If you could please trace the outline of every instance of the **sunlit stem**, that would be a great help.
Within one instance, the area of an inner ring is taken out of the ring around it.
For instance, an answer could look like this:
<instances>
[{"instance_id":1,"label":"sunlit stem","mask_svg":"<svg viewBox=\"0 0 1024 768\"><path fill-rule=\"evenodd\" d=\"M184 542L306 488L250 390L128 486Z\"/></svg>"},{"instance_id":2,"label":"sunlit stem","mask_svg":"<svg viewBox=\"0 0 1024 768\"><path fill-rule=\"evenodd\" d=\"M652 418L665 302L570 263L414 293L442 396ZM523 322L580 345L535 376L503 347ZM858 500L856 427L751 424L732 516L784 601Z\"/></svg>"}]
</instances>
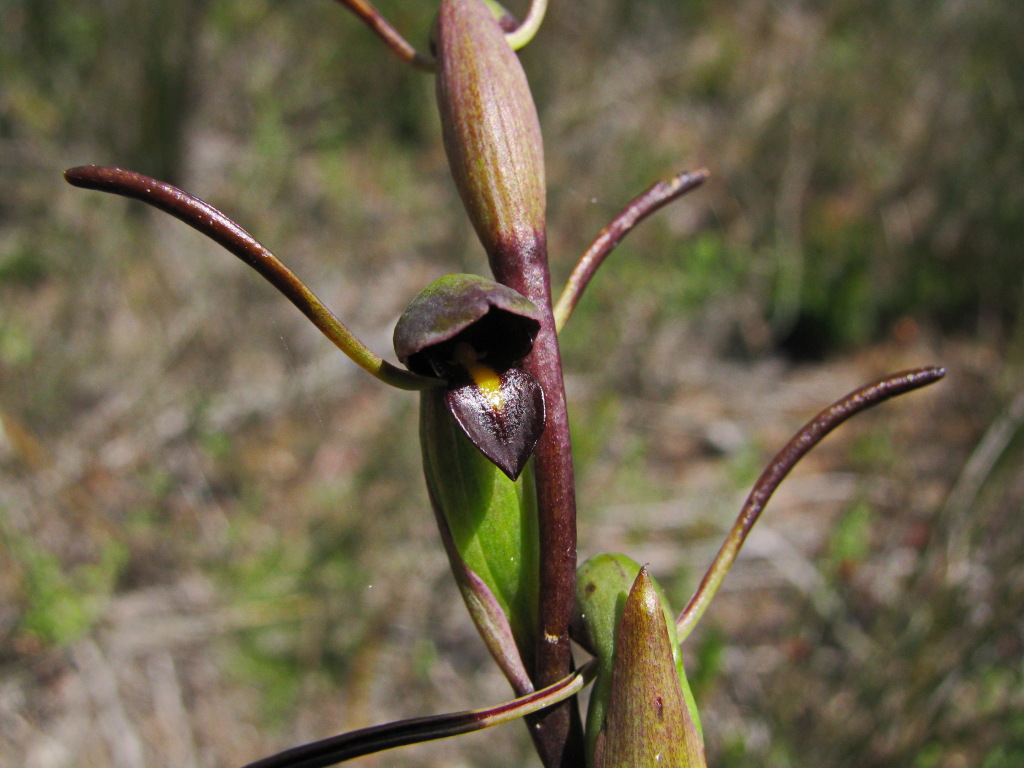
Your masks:
<instances>
[{"instance_id":1,"label":"sunlit stem","mask_svg":"<svg viewBox=\"0 0 1024 768\"><path fill-rule=\"evenodd\" d=\"M703 183L709 175L707 170L701 169L693 172L685 172L667 180L659 181L629 203L601 232L578 262L554 308L556 330L561 331L596 271L611 252L638 223L664 206Z\"/></svg>"},{"instance_id":2,"label":"sunlit stem","mask_svg":"<svg viewBox=\"0 0 1024 768\"><path fill-rule=\"evenodd\" d=\"M321 768L362 756L398 747L462 734L498 725L538 711L575 695L593 679L597 669L596 663L591 661L569 676L551 686L494 707L406 720L358 730L301 746L249 764L244 768Z\"/></svg>"},{"instance_id":3,"label":"sunlit stem","mask_svg":"<svg viewBox=\"0 0 1024 768\"><path fill-rule=\"evenodd\" d=\"M542 24L547 8L548 0L532 0L530 8L526 17L520 25L512 32L506 34L506 39L513 50L519 50L532 40Z\"/></svg>"},{"instance_id":4,"label":"sunlit stem","mask_svg":"<svg viewBox=\"0 0 1024 768\"><path fill-rule=\"evenodd\" d=\"M945 368L929 367L901 372L855 390L819 413L804 426L775 457L756 482L729 534L693 596L677 621L678 640L682 642L694 628L724 580L747 536L773 493L799 460L833 430L853 415L893 397L933 383L945 376Z\"/></svg>"},{"instance_id":5,"label":"sunlit stem","mask_svg":"<svg viewBox=\"0 0 1024 768\"><path fill-rule=\"evenodd\" d=\"M65 171L65 179L74 186L116 194L144 202L179 219L219 244L257 271L304 313L330 340L359 366L386 384L405 390L421 390L441 385L440 381L408 372L389 363L374 353L353 335L347 328L292 271L241 227L215 208L171 185L138 173L117 168L97 166L81 166Z\"/></svg>"},{"instance_id":6,"label":"sunlit stem","mask_svg":"<svg viewBox=\"0 0 1024 768\"><path fill-rule=\"evenodd\" d=\"M367 0L337 0L366 23L401 60L419 69L426 71L434 71L436 63L432 56L420 52L400 35Z\"/></svg>"}]
</instances>

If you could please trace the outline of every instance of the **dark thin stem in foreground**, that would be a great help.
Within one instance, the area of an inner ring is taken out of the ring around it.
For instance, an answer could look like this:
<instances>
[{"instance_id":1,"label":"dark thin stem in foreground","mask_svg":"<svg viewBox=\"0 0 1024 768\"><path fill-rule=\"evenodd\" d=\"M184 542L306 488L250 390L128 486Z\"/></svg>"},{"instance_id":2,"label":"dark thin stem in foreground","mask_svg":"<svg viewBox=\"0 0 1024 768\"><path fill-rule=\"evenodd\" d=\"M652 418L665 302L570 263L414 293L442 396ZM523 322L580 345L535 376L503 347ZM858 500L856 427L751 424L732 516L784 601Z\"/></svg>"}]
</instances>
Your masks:
<instances>
[{"instance_id":1,"label":"dark thin stem in foreground","mask_svg":"<svg viewBox=\"0 0 1024 768\"><path fill-rule=\"evenodd\" d=\"M596 271L611 252L638 223L666 205L699 186L707 179L709 174L705 168L692 172L684 172L668 180L659 181L629 203L600 233L576 265L554 309L556 327L560 332Z\"/></svg>"},{"instance_id":2,"label":"dark thin stem in foreground","mask_svg":"<svg viewBox=\"0 0 1024 768\"><path fill-rule=\"evenodd\" d=\"M353 335L347 328L293 272L239 225L209 204L171 185L132 171L102 166L80 166L65 171L65 180L77 187L111 193L142 201L181 220L225 248L259 273L283 294L347 355L362 368L387 384L403 389L418 390L440 385L440 382L408 372L389 363L374 353Z\"/></svg>"},{"instance_id":3,"label":"dark thin stem in foreground","mask_svg":"<svg viewBox=\"0 0 1024 768\"><path fill-rule=\"evenodd\" d=\"M856 390L819 413L804 426L775 457L756 482L728 536L695 593L677 621L678 640L682 642L700 619L733 563L747 536L773 493L801 458L833 430L855 414L891 398L930 384L942 378L946 371L940 367L929 367L901 372Z\"/></svg>"},{"instance_id":4,"label":"dark thin stem in foreground","mask_svg":"<svg viewBox=\"0 0 1024 768\"><path fill-rule=\"evenodd\" d=\"M596 665L591 661L579 670L555 684L537 692L494 707L412 719L361 729L291 749L249 764L244 768L322 768L362 756L398 747L462 734L483 729L519 718L575 695L591 680L596 671Z\"/></svg>"},{"instance_id":5,"label":"dark thin stem in foreground","mask_svg":"<svg viewBox=\"0 0 1024 768\"><path fill-rule=\"evenodd\" d=\"M433 57L422 53L417 50L401 36L367 0L337 0L367 24L401 60L421 70L431 72L435 69L436 63Z\"/></svg>"}]
</instances>

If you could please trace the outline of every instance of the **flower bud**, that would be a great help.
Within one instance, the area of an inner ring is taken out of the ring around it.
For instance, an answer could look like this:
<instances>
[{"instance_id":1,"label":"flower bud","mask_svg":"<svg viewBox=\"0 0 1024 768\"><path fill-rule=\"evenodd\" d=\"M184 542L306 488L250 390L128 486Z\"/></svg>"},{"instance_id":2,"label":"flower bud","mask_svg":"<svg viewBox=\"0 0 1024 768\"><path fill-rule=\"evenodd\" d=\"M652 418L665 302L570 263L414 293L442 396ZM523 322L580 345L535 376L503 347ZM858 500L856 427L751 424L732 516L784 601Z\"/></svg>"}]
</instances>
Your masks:
<instances>
[{"instance_id":1,"label":"flower bud","mask_svg":"<svg viewBox=\"0 0 1024 768\"><path fill-rule=\"evenodd\" d=\"M590 702L586 726L588 763L593 768L660 765L676 768L702 768L705 764L699 720L682 665L674 630L674 619L660 588L641 566L624 555L603 554L592 558L579 567L577 587L577 615L576 636L597 658L599 667Z\"/></svg>"},{"instance_id":2,"label":"flower bud","mask_svg":"<svg viewBox=\"0 0 1024 768\"><path fill-rule=\"evenodd\" d=\"M465 206L488 255L513 253L542 239L545 225L545 181L541 132L532 96L518 58L507 42L501 27L483 0L442 0L436 27L437 95L445 146L451 170Z\"/></svg>"}]
</instances>

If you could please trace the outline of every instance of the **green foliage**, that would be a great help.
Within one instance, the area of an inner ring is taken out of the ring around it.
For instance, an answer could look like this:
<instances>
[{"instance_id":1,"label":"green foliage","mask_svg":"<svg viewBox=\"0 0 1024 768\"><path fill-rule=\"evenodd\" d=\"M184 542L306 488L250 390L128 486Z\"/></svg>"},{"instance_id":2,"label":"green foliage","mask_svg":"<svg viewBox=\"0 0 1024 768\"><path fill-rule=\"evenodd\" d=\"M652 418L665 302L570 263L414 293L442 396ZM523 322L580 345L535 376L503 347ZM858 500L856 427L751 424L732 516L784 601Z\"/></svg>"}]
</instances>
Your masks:
<instances>
[{"instance_id":1,"label":"green foliage","mask_svg":"<svg viewBox=\"0 0 1024 768\"><path fill-rule=\"evenodd\" d=\"M42 645L65 646L89 632L100 616L114 589L117 578L126 564L129 552L124 544L111 542L101 549L98 559L70 567L52 552L38 545L33 539L23 536L5 536L0 541L12 557L11 565L20 576L24 604L21 608L18 631Z\"/></svg>"},{"instance_id":2,"label":"green foliage","mask_svg":"<svg viewBox=\"0 0 1024 768\"><path fill-rule=\"evenodd\" d=\"M725 670L725 655L727 647L726 638L722 631L713 626L703 630L696 639L694 653L694 664L688 676L690 680L695 699L700 700L708 693Z\"/></svg>"},{"instance_id":3,"label":"green foliage","mask_svg":"<svg viewBox=\"0 0 1024 768\"><path fill-rule=\"evenodd\" d=\"M44 253L32 247L24 246L19 248L12 248L6 253L0 255L0 284L9 283L18 286L36 286L47 276L47 266Z\"/></svg>"},{"instance_id":4,"label":"green foliage","mask_svg":"<svg viewBox=\"0 0 1024 768\"><path fill-rule=\"evenodd\" d=\"M532 643L537 633L537 576L539 559L536 502L532 467L528 466L518 481L512 481L476 448L454 422L437 391L421 394L421 441L425 474L430 495L448 525L455 547L465 563L491 590L509 621L513 635L525 659L532 653Z\"/></svg>"},{"instance_id":5,"label":"green foliage","mask_svg":"<svg viewBox=\"0 0 1024 768\"><path fill-rule=\"evenodd\" d=\"M848 509L832 528L830 533L827 557L833 570L839 571L845 567L855 565L862 561L870 549L872 529L877 522L873 508L867 503L861 502Z\"/></svg>"}]
</instances>

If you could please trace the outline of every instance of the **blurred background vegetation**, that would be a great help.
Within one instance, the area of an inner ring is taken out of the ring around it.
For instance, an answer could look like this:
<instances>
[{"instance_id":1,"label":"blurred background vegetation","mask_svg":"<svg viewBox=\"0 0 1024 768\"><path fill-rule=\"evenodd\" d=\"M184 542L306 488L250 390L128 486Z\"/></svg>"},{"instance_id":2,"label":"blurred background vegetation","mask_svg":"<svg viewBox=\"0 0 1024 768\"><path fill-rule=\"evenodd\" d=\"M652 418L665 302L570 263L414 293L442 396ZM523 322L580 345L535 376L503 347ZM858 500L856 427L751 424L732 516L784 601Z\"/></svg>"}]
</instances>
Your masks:
<instances>
[{"instance_id":1,"label":"blurred background vegetation","mask_svg":"<svg viewBox=\"0 0 1024 768\"><path fill-rule=\"evenodd\" d=\"M418 471L414 396L390 392L361 374L251 272L180 224L123 201L66 187L59 172L76 163L120 164L173 182L221 208L276 252L374 348L387 351L395 317L423 284L446 271L482 271L484 261L445 172L430 77L404 68L348 13L331 1L180 0L176 3L3 0L0 56L0 370L0 765L230 767L296 743L377 722L495 702L508 696L450 587ZM712 181L632 234L592 287L564 337L580 486L581 556L612 549L648 562L682 605L761 466L807 417L859 383L900 367L942 362L952 371L945 383L865 416L825 444L783 488L688 650L713 766L1009 767L1024 764L1024 474L1021 470L1024 250L1024 5L1016 0L554 0L544 29L523 54L545 129L555 281L626 201L659 177L707 165ZM526 730L508 725L495 732L386 754L361 765L533 766ZM436 2L380 0L381 10L413 40L425 41Z\"/></svg>"}]
</instances>

